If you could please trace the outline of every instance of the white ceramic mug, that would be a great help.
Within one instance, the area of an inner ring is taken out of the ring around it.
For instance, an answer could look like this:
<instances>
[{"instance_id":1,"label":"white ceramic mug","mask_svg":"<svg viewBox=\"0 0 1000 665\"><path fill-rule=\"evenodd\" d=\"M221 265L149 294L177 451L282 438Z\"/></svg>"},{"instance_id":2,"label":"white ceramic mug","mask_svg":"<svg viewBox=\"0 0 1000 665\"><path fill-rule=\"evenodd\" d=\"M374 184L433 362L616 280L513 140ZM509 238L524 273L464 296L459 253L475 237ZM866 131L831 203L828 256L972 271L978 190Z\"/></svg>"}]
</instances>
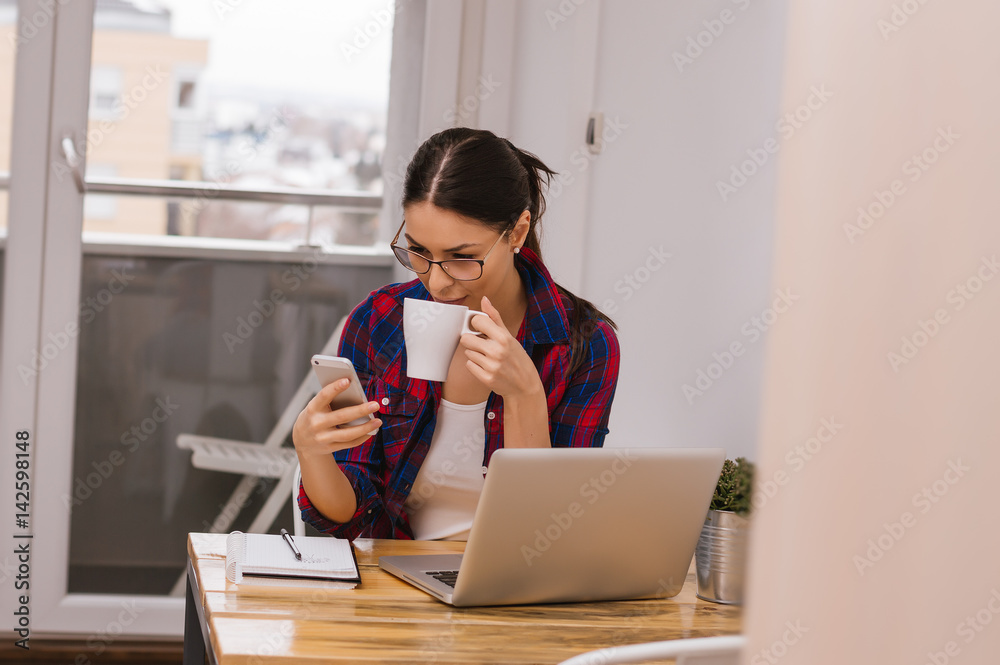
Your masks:
<instances>
[{"instance_id":1,"label":"white ceramic mug","mask_svg":"<svg viewBox=\"0 0 1000 665\"><path fill-rule=\"evenodd\" d=\"M452 305L425 300L405 298L403 318L407 360L407 377L443 382L446 378L461 335L467 333L480 334L469 326L472 318L483 313L461 305Z\"/></svg>"}]
</instances>

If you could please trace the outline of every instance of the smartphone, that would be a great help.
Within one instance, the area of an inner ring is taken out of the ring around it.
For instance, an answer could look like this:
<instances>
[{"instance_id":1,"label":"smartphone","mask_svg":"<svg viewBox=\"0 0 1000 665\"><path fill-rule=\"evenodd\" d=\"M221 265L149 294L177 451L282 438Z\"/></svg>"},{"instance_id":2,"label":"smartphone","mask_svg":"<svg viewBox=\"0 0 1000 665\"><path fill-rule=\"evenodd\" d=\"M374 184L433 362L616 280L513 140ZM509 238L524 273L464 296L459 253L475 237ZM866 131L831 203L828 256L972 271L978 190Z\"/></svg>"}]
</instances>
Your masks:
<instances>
[{"instance_id":1,"label":"smartphone","mask_svg":"<svg viewBox=\"0 0 1000 665\"><path fill-rule=\"evenodd\" d=\"M347 378L351 381L347 388L335 397L331 404L333 410L364 404L368 401L352 363L346 358L321 355L314 355L311 360L313 369L320 383L324 387L343 378ZM370 413L365 416L346 423L340 427L356 426L372 420L374 416Z\"/></svg>"}]
</instances>

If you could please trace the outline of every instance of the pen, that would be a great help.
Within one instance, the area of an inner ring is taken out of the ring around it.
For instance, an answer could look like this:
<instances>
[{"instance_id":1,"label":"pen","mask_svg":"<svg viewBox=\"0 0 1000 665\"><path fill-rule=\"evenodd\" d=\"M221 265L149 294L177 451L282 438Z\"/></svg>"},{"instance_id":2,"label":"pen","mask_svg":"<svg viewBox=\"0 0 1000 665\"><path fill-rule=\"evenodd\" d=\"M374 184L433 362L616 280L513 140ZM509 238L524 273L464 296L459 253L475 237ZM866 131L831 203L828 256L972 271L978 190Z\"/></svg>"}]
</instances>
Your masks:
<instances>
[{"instance_id":1,"label":"pen","mask_svg":"<svg viewBox=\"0 0 1000 665\"><path fill-rule=\"evenodd\" d=\"M297 560L302 560L302 555L294 543L291 537L283 527L280 531L282 537L289 546L294 554Z\"/></svg>"}]
</instances>

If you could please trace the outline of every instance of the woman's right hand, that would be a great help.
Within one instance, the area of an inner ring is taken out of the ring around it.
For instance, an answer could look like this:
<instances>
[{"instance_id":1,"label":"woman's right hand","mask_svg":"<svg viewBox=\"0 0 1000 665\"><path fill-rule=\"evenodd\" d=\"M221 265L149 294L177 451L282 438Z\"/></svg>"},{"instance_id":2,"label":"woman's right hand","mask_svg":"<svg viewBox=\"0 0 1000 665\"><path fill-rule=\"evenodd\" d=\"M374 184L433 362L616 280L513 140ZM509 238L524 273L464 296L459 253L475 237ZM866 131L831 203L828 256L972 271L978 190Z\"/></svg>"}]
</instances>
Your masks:
<instances>
[{"instance_id":1,"label":"woman's right hand","mask_svg":"<svg viewBox=\"0 0 1000 665\"><path fill-rule=\"evenodd\" d=\"M376 433L383 422L377 418L355 426L343 427L339 426L374 412L378 410L378 402L371 401L361 405L332 410L330 404L334 398L349 386L349 380L345 378L327 385L319 391L300 413L295 422L292 432L293 444L300 457L315 457L327 455L336 451L354 447L363 443Z\"/></svg>"}]
</instances>

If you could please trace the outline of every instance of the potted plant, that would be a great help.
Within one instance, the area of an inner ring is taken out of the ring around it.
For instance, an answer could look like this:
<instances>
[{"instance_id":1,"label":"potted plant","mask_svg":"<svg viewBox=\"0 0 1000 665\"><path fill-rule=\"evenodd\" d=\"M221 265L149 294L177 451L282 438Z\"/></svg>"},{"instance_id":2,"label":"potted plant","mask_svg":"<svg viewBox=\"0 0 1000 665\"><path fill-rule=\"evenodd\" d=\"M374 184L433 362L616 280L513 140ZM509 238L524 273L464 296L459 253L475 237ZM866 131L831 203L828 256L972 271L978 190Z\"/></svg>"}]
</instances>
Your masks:
<instances>
[{"instance_id":1,"label":"potted plant","mask_svg":"<svg viewBox=\"0 0 1000 665\"><path fill-rule=\"evenodd\" d=\"M725 460L695 552L698 587L698 597L709 601L726 604L742 604L753 473L753 464L741 457L734 460Z\"/></svg>"}]
</instances>

